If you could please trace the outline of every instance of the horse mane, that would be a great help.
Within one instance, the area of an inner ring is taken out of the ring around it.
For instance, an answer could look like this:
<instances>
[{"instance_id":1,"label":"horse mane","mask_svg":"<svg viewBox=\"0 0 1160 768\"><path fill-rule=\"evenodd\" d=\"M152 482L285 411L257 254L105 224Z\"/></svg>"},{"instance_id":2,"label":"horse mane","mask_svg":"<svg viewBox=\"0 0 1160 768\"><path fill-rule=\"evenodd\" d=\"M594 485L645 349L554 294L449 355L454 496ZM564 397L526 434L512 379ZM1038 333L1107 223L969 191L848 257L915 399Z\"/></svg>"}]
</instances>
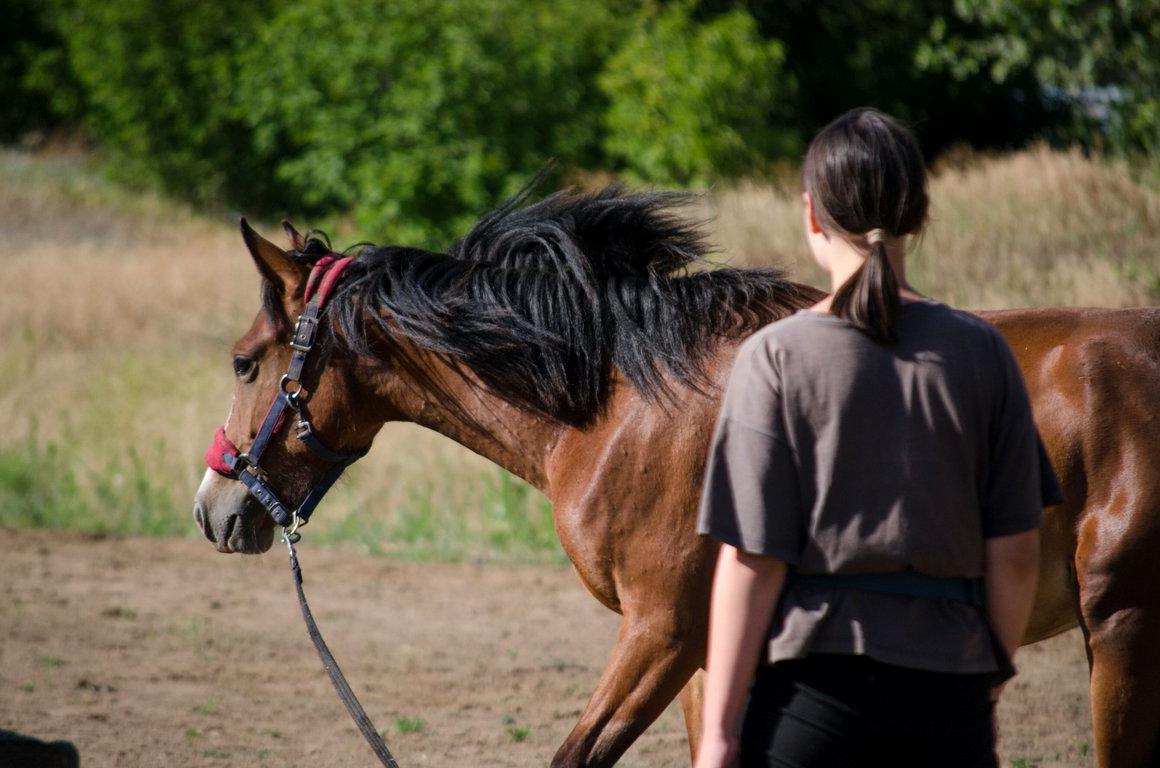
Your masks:
<instances>
[{"instance_id":1,"label":"horse mane","mask_svg":"<svg viewBox=\"0 0 1160 768\"><path fill-rule=\"evenodd\" d=\"M593 422L608 401L618 372L651 401L669 400L674 382L700 389L709 384L703 364L720 339L739 337L808 303L810 296L776 269L709 268L700 226L677 214L691 199L688 194L663 192L631 193L611 187L594 193L560 192L530 204L528 189L484 217L444 255L412 248L361 246L329 308L333 324L355 353L376 355L368 330L378 327L387 338L401 334L418 347L447 358L461 374L466 369L504 399L558 421L580 426ZM313 239L299 257L329 249Z\"/></svg>"}]
</instances>

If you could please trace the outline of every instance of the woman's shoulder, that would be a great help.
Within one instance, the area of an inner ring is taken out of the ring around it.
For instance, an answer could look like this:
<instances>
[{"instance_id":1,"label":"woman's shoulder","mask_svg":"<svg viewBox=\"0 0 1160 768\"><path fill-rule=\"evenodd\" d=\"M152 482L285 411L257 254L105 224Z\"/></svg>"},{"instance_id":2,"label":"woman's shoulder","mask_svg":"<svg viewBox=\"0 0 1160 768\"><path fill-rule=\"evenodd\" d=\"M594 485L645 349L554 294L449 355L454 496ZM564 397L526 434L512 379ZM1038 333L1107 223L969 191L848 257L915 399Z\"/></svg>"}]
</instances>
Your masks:
<instances>
[{"instance_id":1,"label":"woman's shoulder","mask_svg":"<svg viewBox=\"0 0 1160 768\"><path fill-rule=\"evenodd\" d=\"M978 315L971 312L934 301L919 301L903 305L903 310L910 309L904 316L913 323L912 327L925 329L931 333L942 336L957 344L977 344L989 352L1007 349L1006 341L998 329Z\"/></svg>"},{"instance_id":2,"label":"woman's shoulder","mask_svg":"<svg viewBox=\"0 0 1160 768\"><path fill-rule=\"evenodd\" d=\"M754 357L771 358L779 352L793 352L797 350L828 353L846 347L879 346L870 341L848 320L825 311L802 309L791 315L761 327L743 341L738 352L738 357ZM976 314L930 299L905 302L900 306L898 324L901 340L909 339L920 345L928 344L937 339L943 344L951 344L957 347L976 347L990 352L1007 347L1005 339L995 327Z\"/></svg>"}]
</instances>

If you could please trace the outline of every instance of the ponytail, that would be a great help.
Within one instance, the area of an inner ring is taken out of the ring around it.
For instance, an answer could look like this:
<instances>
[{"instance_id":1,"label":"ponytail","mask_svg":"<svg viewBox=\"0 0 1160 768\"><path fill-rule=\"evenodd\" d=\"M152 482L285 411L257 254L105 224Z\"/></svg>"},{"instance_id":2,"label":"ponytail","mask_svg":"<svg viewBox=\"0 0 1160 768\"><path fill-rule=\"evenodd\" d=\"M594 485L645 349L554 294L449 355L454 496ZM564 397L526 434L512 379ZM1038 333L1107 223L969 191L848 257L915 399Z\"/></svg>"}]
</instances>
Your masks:
<instances>
[{"instance_id":1,"label":"ponytail","mask_svg":"<svg viewBox=\"0 0 1160 768\"><path fill-rule=\"evenodd\" d=\"M858 329L878 343L892 343L896 340L895 327L900 302L898 280L888 258L884 240L886 232L881 229L874 229L865 235L870 244L870 253L858 270L838 288L832 299L830 312L850 322Z\"/></svg>"}]
</instances>

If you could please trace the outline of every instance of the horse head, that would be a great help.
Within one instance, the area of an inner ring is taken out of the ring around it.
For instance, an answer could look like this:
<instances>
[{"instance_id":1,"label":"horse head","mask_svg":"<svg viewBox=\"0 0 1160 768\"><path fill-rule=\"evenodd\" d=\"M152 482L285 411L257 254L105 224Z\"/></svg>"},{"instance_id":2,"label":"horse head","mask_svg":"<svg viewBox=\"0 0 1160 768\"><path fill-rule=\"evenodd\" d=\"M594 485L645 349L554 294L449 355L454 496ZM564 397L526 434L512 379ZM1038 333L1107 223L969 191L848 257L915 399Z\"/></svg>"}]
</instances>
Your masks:
<instances>
[{"instance_id":1,"label":"horse head","mask_svg":"<svg viewBox=\"0 0 1160 768\"><path fill-rule=\"evenodd\" d=\"M292 249L284 252L242 223L242 235L262 278L262 305L249 330L233 347L235 394L229 417L205 457L210 468L197 494L193 517L220 551L260 552L270 548L275 526L305 518L341 468L365 450L386 420L410 421L440 432L546 490L547 458L563 431L592 429L619 395L672 409L684 390L706 393L713 388L705 365L720 343L816 299L814 290L788 282L778 270L699 269L706 249L696 225L675 214L687 197L663 193L630 194L610 187L592 194L558 193L532 203L527 190L484 217L444 254L399 246L363 247L355 259L335 255L319 238L305 238L286 225Z\"/></svg>"},{"instance_id":2,"label":"horse head","mask_svg":"<svg viewBox=\"0 0 1160 768\"><path fill-rule=\"evenodd\" d=\"M263 238L242 219L240 231L261 277L261 305L248 331L234 343L231 352L235 388L228 416L206 455L208 468L196 495L193 516L203 533L222 552L261 553L272 545L277 510L249 483L237 482L244 477L256 481L291 517L321 484L332 482L334 467L345 459L362 455L387 416L370 407L355 373L361 359L342 344L336 344L328 324L319 320L311 330L310 349L295 372L294 365L296 334L301 329L309 292L320 288L307 284L324 260L336 258L325 249L314 248L291 225L283 223L293 250L285 251ZM261 453L259 466L254 452Z\"/></svg>"}]
</instances>

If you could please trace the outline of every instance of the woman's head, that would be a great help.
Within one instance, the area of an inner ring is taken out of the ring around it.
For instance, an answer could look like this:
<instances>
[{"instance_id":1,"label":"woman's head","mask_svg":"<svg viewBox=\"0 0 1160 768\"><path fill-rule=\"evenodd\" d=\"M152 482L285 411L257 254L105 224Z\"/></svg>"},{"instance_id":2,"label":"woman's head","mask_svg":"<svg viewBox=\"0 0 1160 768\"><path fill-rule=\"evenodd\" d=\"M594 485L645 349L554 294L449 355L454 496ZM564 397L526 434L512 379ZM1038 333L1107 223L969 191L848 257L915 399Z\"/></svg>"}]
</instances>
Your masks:
<instances>
[{"instance_id":1,"label":"woman's head","mask_svg":"<svg viewBox=\"0 0 1160 768\"><path fill-rule=\"evenodd\" d=\"M926 221L928 205L924 161L913 133L891 117L874 109L857 109L843 114L819 132L809 146L802 168L803 191L807 194L817 224L828 237L839 237L868 253L865 263L834 295L830 311L849 320L877 341L892 341L898 302L898 283L887 257L886 241L919 232Z\"/></svg>"}]
</instances>

